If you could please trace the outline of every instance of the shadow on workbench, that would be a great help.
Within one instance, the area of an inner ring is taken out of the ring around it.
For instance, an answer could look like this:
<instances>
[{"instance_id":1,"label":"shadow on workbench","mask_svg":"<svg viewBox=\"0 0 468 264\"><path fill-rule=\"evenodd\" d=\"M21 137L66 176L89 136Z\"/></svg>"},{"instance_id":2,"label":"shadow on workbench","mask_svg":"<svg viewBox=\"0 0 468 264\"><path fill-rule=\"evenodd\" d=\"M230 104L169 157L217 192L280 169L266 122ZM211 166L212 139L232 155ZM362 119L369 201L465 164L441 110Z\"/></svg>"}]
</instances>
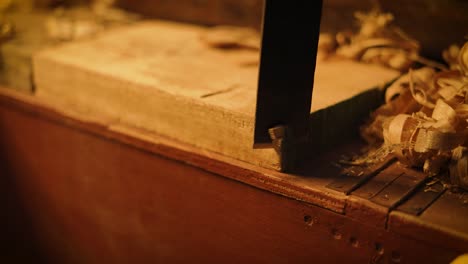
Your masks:
<instances>
[{"instance_id":1,"label":"shadow on workbench","mask_svg":"<svg viewBox=\"0 0 468 264\"><path fill-rule=\"evenodd\" d=\"M45 259L41 252L40 243L35 233L32 220L33 218L28 213L25 208L23 198L25 197L18 194L17 184L13 175L9 167L10 157L4 150L4 142L0 142L0 207L2 211L0 218L0 225L2 228L0 243L0 263L46 263ZM0 126L0 134L2 130ZM3 139L6 137L0 137Z\"/></svg>"}]
</instances>

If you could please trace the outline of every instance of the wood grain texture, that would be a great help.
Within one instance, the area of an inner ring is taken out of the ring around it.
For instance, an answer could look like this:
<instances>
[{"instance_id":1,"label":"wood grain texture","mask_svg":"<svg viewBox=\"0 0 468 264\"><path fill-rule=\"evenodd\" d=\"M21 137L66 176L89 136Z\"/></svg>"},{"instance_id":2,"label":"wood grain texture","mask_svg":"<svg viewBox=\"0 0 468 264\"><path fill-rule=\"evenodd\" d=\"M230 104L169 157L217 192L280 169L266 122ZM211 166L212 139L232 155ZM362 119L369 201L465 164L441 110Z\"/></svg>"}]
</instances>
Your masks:
<instances>
[{"instance_id":1,"label":"wood grain texture","mask_svg":"<svg viewBox=\"0 0 468 264\"><path fill-rule=\"evenodd\" d=\"M153 21L115 30L89 41L68 44L41 52L34 59L34 74L37 87L37 96L59 108L68 108L91 115L104 115L131 126L165 135L174 139L268 168L279 169L279 159L273 149L253 150L253 129L258 68L255 64L259 56L258 51L244 50L226 51L212 48L199 39L208 29L195 26ZM381 87L398 76L397 72L375 66L340 60L331 60L317 65L310 121L313 131L310 137L312 148L321 148L355 134L350 132L343 135L342 130L356 131L355 127L360 118L366 116L379 97L376 87Z\"/></svg>"},{"instance_id":2,"label":"wood grain texture","mask_svg":"<svg viewBox=\"0 0 468 264\"><path fill-rule=\"evenodd\" d=\"M159 143L145 143L128 133L114 131L102 122L97 124L64 115L43 107L37 99L3 92L0 98L0 142L3 168L8 168L8 174L1 174L13 182L16 195L23 198L22 206L31 222L32 231L41 243L41 249L49 263L162 263L211 262L235 263L244 262L267 263L368 263L417 262L446 263L465 250L463 244L459 248L435 247L427 236L416 235L421 241L381 227L365 224L350 217L301 201L259 189L229 178L229 171L233 170L242 175L258 171L258 177L268 181L272 174L282 180L277 185L287 186L294 177L241 163L223 163L224 171L220 174L209 172L217 169L213 157L224 157L191 148L173 148L181 144L166 145L171 140L159 139ZM314 179L309 183L304 180L293 185L325 190ZM203 159L195 167L196 159ZM173 160L178 154L180 161ZM322 195L334 196L329 192Z\"/></svg>"}]
</instances>

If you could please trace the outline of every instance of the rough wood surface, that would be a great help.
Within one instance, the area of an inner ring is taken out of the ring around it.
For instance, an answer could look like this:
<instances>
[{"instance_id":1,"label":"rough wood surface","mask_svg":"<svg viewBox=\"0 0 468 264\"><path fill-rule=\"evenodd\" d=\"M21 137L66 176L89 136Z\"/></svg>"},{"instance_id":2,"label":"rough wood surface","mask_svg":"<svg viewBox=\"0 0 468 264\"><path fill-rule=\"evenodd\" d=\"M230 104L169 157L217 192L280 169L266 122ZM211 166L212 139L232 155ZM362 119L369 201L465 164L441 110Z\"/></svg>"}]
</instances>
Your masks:
<instances>
[{"instance_id":1,"label":"rough wood surface","mask_svg":"<svg viewBox=\"0 0 468 264\"><path fill-rule=\"evenodd\" d=\"M0 199L0 203L24 211L23 215L3 210L9 216L0 218L3 228L10 230L19 229L30 230L28 243L35 242L48 263L159 263L212 262L235 263L243 262L268 263L407 263L447 263L467 249L466 239L451 232L437 232L441 227L451 229L451 222L440 221L431 225L429 220L403 214L405 221L389 222L389 226L372 224L383 221L380 210L369 205L364 213L358 208L365 208L366 202L357 197L352 197L354 210L332 211L323 208L323 201L332 198L341 203L341 209L350 207L346 197L324 187L336 172L322 169L332 158L325 159L304 170L302 177L267 170L153 135L131 129L115 131L102 119L91 120L85 115L58 113L44 106L39 99L0 90L0 175L2 182L10 182L10 188L6 190L18 199ZM18 258L7 259L15 253L13 249L1 255L0 259L15 263L29 255L37 264L38 259L28 251ZM316 190L316 199L301 202L306 192L312 194ZM276 187L293 199L274 194ZM454 204L455 212L467 209ZM10 236L4 236L11 244ZM17 221L25 218L30 221Z\"/></svg>"},{"instance_id":2,"label":"rough wood surface","mask_svg":"<svg viewBox=\"0 0 468 264\"><path fill-rule=\"evenodd\" d=\"M246 50L221 50L210 47L200 39L208 28L157 21L142 23L109 32L92 40L69 44L41 52L34 59L35 80L37 87L37 96L59 108L68 108L92 115L104 115L118 122L159 133L175 139L265 167L279 169L277 154L272 150L252 150L253 128L258 68L258 51ZM318 146L333 144L333 139L341 139L354 133L342 134L343 129L354 130L356 122L368 113L379 97L376 87L381 87L396 77L399 73L375 66L340 60L333 60L317 64L314 93L311 112L312 142Z\"/></svg>"}]
</instances>

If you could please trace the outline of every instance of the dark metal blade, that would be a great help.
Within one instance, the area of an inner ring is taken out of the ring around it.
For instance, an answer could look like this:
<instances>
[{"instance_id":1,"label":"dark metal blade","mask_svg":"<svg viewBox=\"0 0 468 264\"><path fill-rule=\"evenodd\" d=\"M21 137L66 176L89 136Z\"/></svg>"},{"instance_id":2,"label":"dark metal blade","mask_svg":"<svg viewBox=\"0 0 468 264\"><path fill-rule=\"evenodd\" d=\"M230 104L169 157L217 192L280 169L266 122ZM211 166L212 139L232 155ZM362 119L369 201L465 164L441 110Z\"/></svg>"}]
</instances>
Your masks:
<instances>
[{"instance_id":1,"label":"dark metal blade","mask_svg":"<svg viewBox=\"0 0 468 264\"><path fill-rule=\"evenodd\" d=\"M308 129L308 120L310 111L314 76L322 8L322 0L266 0L264 10L262 46L257 98L254 144L254 148L271 147L271 140L267 129L280 125L287 126L291 132L291 137L299 139L306 137Z\"/></svg>"}]
</instances>

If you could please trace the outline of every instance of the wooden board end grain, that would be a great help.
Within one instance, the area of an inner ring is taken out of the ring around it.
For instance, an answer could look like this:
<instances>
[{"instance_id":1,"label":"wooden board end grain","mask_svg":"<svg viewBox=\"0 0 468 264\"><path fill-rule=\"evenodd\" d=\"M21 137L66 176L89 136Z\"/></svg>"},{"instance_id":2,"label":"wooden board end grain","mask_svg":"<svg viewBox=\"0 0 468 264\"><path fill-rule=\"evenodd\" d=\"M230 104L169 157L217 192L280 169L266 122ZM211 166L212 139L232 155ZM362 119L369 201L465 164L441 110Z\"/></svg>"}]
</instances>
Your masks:
<instances>
[{"instance_id":1,"label":"wooden board end grain","mask_svg":"<svg viewBox=\"0 0 468 264\"><path fill-rule=\"evenodd\" d=\"M38 97L59 109L70 109L91 115L111 116L115 122L158 133L186 143L260 166L280 170L279 157L272 149L252 150L259 51L245 50L220 50L211 47L201 40L201 36L209 29L197 26L158 21L146 21L127 27L113 30L92 40L72 43L46 50L36 55L34 59L34 73ZM358 120L367 114L380 95L378 89L398 76L397 72L374 66L339 60L318 63L310 120L312 131L310 148L320 149L324 146L332 145L334 139L344 138L342 131L351 131Z\"/></svg>"}]
</instances>

